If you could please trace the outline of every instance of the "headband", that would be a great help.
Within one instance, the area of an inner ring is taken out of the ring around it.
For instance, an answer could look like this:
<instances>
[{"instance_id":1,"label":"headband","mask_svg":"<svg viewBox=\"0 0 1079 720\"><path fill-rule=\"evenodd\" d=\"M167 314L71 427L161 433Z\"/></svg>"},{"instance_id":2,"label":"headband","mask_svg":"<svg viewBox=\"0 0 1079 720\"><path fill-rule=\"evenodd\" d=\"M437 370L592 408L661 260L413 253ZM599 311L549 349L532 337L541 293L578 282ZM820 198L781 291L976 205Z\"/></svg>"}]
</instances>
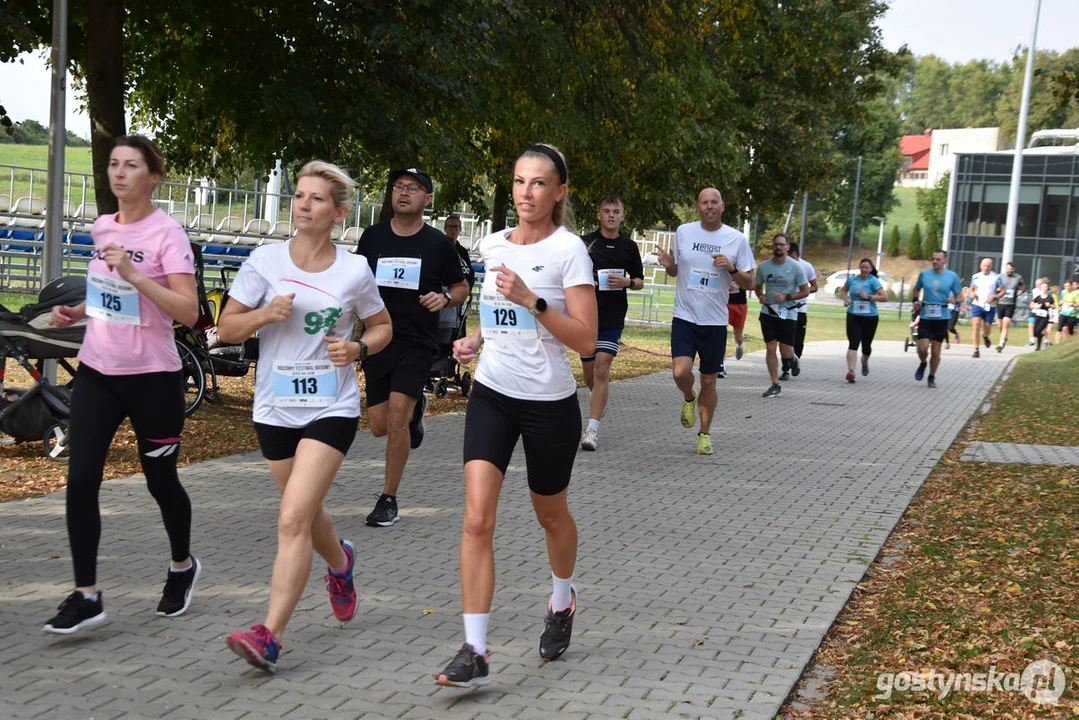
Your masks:
<instances>
[{"instance_id":1,"label":"headband","mask_svg":"<svg viewBox=\"0 0 1079 720\"><path fill-rule=\"evenodd\" d=\"M560 184L566 184L568 176L566 165L561 155L556 151L548 146L540 144L535 144L525 149L522 153L522 155L529 153L538 153L543 155L550 159L554 164L559 176Z\"/></svg>"}]
</instances>

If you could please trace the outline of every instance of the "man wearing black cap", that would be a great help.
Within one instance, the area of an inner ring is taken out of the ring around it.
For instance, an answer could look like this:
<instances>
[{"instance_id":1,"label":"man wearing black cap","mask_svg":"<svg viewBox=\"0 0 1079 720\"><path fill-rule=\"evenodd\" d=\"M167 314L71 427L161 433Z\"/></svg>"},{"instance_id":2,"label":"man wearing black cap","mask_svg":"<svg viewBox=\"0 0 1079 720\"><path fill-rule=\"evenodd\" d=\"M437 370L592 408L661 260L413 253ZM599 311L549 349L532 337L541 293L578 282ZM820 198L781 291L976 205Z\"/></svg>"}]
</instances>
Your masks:
<instances>
[{"instance_id":1,"label":"man wearing black cap","mask_svg":"<svg viewBox=\"0 0 1079 720\"><path fill-rule=\"evenodd\" d=\"M423 210L432 200L433 186L430 176L421 169L409 168L391 172L393 218L368 228L362 235L356 251L367 258L393 323L393 340L387 348L366 360L365 371L369 422L372 434L377 437L387 436L384 491L366 521L370 526L389 527L398 521L397 492L410 451L420 446L425 432L424 415L428 403L423 391L438 349L438 314L444 307L460 305L468 298L469 287L463 276L459 259L452 243L446 235L424 222Z\"/></svg>"}]
</instances>

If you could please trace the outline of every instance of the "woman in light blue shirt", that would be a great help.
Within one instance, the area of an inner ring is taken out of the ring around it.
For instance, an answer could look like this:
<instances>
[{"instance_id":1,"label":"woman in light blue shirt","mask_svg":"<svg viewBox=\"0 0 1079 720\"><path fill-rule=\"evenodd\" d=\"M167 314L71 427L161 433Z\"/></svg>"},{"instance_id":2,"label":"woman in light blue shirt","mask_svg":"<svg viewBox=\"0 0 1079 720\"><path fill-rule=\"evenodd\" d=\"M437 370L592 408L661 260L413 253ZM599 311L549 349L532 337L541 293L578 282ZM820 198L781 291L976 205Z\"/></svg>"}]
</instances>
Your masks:
<instances>
[{"instance_id":1,"label":"woman in light blue shirt","mask_svg":"<svg viewBox=\"0 0 1079 720\"><path fill-rule=\"evenodd\" d=\"M846 332L849 343L847 354L848 371L846 375L847 382L855 383L854 369L859 348L861 345L861 372L863 376L869 375L868 360L872 350L872 342L876 332L879 319L879 314L876 302L888 300L882 284L877 277L877 271L870 259L866 258L859 263L859 275L848 277L841 291L844 305L848 308L846 322Z\"/></svg>"}]
</instances>

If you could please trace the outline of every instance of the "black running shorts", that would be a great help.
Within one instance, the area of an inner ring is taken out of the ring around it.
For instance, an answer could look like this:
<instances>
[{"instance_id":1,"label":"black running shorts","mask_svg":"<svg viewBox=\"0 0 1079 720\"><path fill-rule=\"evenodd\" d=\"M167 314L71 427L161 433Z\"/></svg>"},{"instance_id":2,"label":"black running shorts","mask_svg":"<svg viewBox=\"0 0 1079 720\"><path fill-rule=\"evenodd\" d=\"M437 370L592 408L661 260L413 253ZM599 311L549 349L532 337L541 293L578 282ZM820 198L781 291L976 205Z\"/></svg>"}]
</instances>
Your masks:
<instances>
[{"instance_id":1,"label":"black running shorts","mask_svg":"<svg viewBox=\"0 0 1079 720\"><path fill-rule=\"evenodd\" d=\"M303 428L289 428L259 423L255 422L255 429L264 459L271 461L286 460L294 457L299 443L303 438L319 441L346 455L357 434L359 423L359 417L327 417L316 420Z\"/></svg>"},{"instance_id":2,"label":"black running shorts","mask_svg":"<svg viewBox=\"0 0 1079 720\"><path fill-rule=\"evenodd\" d=\"M467 406L464 436L464 463L479 460L490 462L505 474L518 439L523 440L529 489L533 492L544 496L556 495L568 487L581 435L581 415L576 393L562 400L548 401L523 400L509 397L475 382Z\"/></svg>"}]
</instances>

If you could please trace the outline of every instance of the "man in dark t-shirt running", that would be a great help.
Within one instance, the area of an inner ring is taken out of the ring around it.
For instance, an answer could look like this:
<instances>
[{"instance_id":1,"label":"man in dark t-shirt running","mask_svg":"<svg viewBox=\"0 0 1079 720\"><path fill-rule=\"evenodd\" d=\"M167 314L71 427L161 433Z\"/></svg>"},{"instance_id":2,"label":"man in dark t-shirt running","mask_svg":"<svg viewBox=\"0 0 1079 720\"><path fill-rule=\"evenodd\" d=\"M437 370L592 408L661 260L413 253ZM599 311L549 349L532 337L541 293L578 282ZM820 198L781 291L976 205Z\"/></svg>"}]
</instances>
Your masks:
<instances>
[{"instance_id":1,"label":"man in dark t-shirt running","mask_svg":"<svg viewBox=\"0 0 1079 720\"><path fill-rule=\"evenodd\" d=\"M592 261L599 319L596 351L590 356L581 358L585 381L590 390L590 403L589 416L581 440L581 449L592 451L597 450L599 425L608 400L610 373L614 358L618 352L628 306L627 289L643 289L643 266L639 249L634 241L620 232L620 226L624 217L624 205L618 196L611 195L602 198L597 216L600 223L599 229L583 237Z\"/></svg>"},{"instance_id":2,"label":"man in dark t-shirt running","mask_svg":"<svg viewBox=\"0 0 1079 720\"><path fill-rule=\"evenodd\" d=\"M385 483L383 492L366 521L370 526L389 527L398 521L397 492L411 449L419 447L425 432L423 417L428 403L423 391L438 349L438 314L444 307L460 305L468 298L469 287L463 276L460 259L449 237L424 222L423 211L433 198L433 182L424 170L410 168L391 172L393 218L370 227L362 235L356 251L367 258L393 324L393 339L387 348L367 360L364 368L369 422L372 434L377 437L388 436L385 460Z\"/></svg>"}]
</instances>

